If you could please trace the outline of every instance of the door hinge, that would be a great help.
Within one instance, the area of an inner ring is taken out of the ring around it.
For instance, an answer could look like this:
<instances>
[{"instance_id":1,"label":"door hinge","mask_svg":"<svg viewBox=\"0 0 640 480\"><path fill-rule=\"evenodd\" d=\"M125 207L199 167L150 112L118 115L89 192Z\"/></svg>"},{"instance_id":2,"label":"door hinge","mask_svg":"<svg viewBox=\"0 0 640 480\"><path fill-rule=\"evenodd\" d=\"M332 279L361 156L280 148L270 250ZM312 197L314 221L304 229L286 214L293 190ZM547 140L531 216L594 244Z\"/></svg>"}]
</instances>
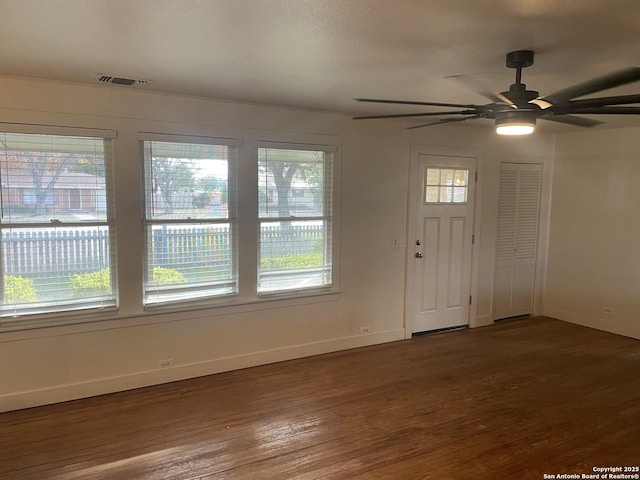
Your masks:
<instances>
[{"instance_id":1,"label":"door hinge","mask_svg":"<svg viewBox=\"0 0 640 480\"><path fill-rule=\"evenodd\" d=\"M475 182L479 181L478 180L478 173L476 170L475 175Z\"/></svg>"},{"instance_id":2,"label":"door hinge","mask_svg":"<svg viewBox=\"0 0 640 480\"><path fill-rule=\"evenodd\" d=\"M472 245L475 244L475 234L472 234Z\"/></svg>"},{"instance_id":3,"label":"door hinge","mask_svg":"<svg viewBox=\"0 0 640 480\"><path fill-rule=\"evenodd\" d=\"M473 304L472 303L472 297L470 294L469 299L469 305Z\"/></svg>"}]
</instances>

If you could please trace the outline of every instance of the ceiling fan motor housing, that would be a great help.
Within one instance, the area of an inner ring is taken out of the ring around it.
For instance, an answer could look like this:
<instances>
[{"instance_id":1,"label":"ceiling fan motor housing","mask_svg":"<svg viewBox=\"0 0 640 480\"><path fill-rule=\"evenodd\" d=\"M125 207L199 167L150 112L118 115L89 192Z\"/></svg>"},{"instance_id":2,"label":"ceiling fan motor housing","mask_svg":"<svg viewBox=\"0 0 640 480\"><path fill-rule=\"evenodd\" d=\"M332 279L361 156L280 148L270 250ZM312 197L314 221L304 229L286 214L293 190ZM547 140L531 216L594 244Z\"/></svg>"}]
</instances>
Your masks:
<instances>
[{"instance_id":1,"label":"ceiling fan motor housing","mask_svg":"<svg viewBox=\"0 0 640 480\"><path fill-rule=\"evenodd\" d=\"M495 125L497 126L509 124L513 124L521 122L526 124L535 125L536 123L536 118L535 114L532 110L528 111L524 111L521 109L501 112L496 115L496 120Z\"/></svg>"},{"instance_id":2,"label":"ceiling fan motor housing","mask_svg":"<svg viewBox=\"0 0 640 480\"><path fill-rule=\"evenodd\" d=\"M506 56L506 66L509 68L525 68L531 66L534 62L534 52L530 50L521 50L517 51L509 52Z\"/></svg>"},{"instance_id":3,"label":"ceiling fan motor housing","mask_svg":"<svg viewBox=\"0 0 640 480\"><path fill-rule=\"evenodd\" d=\"M500 93L508 98L520 107L527 106L528 102L535 99L539 97L539 91L527 90L526 85L522 83L516 83L510 85L509 91Z\"/></svg>"}]
</instances>

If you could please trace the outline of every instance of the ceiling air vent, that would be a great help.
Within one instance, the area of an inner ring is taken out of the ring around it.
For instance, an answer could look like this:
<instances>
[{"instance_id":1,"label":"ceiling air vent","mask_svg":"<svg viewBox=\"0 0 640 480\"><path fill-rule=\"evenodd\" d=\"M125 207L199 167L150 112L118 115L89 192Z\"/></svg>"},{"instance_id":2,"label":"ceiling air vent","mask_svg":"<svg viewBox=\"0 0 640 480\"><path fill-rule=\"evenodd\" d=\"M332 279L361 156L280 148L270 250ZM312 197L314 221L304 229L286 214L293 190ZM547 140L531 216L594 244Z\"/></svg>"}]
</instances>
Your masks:
<instances>
[{"instance_id":1,"label":"ceiling air vent","mask_svg":"<svg viewBox=\"0 0 640 480\"><path fill-rule=\"evenodd\" d=\"M139 87L143 87L148 85L150 81L143 80L126 78L106 75L98 75L97 80L101 83L108 83L117 85Z\"/></svg>"}]
</instances>

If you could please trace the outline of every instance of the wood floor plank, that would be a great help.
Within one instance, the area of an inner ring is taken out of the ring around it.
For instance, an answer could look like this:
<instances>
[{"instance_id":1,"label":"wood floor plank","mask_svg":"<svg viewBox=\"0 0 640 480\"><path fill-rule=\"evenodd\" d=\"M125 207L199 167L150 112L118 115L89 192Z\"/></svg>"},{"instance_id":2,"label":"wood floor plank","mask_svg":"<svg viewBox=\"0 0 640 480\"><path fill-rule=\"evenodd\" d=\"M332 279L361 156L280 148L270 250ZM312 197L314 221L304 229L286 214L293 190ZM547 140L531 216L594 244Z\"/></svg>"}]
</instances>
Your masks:
<instances>
[{"instance_id":1,"label":"wood floor plank","mask_svg":"<svg viewBox=\"0 0 640 480\"><path fill-rule=\"evenodd\" d=\"M546 318L533 318L502 322L491 327L414 338L410 340L291 361L60 404L0 414L0 480L152 479L156 480L281 479L542 479L544 474L590 474L594 466L632 466L640 464L640 342Z\"/></svg>"}]
</instances>

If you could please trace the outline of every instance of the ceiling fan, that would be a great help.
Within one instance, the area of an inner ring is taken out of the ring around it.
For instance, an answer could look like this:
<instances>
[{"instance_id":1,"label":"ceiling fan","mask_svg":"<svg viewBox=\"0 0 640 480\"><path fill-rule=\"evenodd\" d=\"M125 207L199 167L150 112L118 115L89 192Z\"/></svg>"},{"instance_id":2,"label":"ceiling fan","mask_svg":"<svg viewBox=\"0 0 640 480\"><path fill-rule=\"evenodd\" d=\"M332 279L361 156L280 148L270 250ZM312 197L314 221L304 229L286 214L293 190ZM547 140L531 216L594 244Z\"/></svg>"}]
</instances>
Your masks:
<instances>
[{"instance_id":1,"label":"ceiling fan","mask_svg":"<svg viewBox=\"0 0 640 480\"><path fill-rule=\"evenodd\" d=\"M526 85L521 82L522 69L534 64L534 52L529 50L512 51L506 55L506 67L516 69L515 83L509 86L509 90L495 94L478 91L492 102L484 105L360 98L354 100L361 102L442 107L454 108L459 110L433 111L401 114L356 116L352 119L367 119L440 116L446 117L433 122L414 126L407 128L412 129L448 123L454 123L477 119L494 119L497 133L507 135L517 135L533 133L537 119L552 121L583 127L591 127L604 123L578 115L640 115L640 106L628 106L640 103L640 94L578 99L583 96L631 83L640 80L640 67L632 67L568 87L546 96L539 96L539 92L527 89Z\"/></svg>"}]
</instances>

